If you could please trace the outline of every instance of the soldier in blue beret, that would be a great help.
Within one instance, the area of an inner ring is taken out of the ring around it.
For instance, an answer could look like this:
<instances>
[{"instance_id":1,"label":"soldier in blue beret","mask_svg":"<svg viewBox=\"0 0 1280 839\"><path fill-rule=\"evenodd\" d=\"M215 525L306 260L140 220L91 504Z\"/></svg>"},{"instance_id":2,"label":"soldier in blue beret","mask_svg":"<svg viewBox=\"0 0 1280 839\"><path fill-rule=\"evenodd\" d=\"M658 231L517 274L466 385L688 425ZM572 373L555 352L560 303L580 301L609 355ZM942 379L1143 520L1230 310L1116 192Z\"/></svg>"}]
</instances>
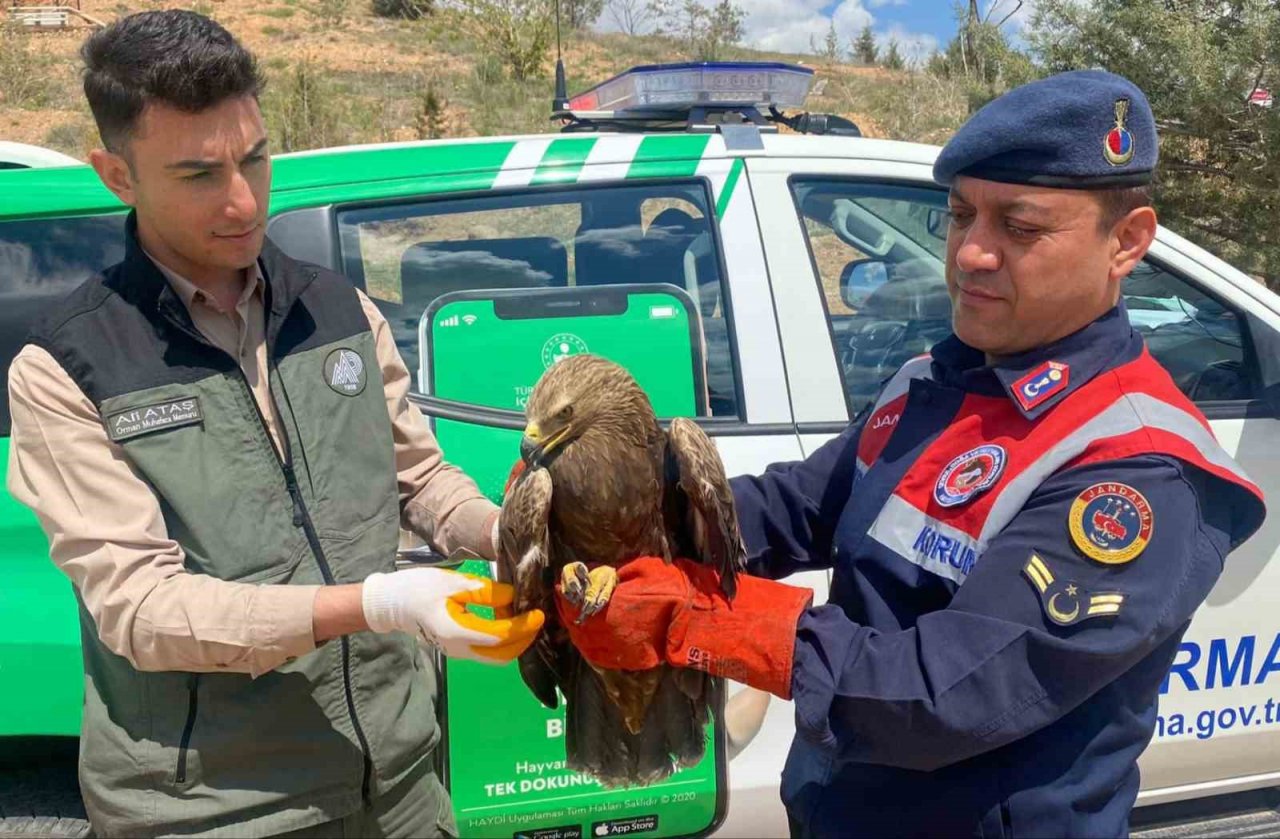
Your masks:
<instances>
[{"instance_id":1,"label":"soldier in blue beret","mask_svg":"<svg viewBox=\"0 0 1280 839\"><path fill-rule=\"evenodd\" d=\"M798 733L782 776L782 797L797 836L1123 836L1139 786L1138 758L1153 734L1158 692L1190 619L1218 578L1228 553L1258 529L1265 515L1262 494L1213 438L1203 417L1146 350L1121 301L1121 282L1146 254L1158 228L1149 190L1159 151L1153 115L1143 93L1126 79L1098 70L1060 74L1013 90L975 113L939 154L934 176L951 191L945 280L953 303L953 334L888 380L874 406L809 458L732 481L751 576L739 575L731 606L708 570L655 560L624 569L607 608L568 630L584 656L607 667L641 670L657 661L709 670L794 700ZM775 580L808 569L832 569L830 603L811 607L804 591Z\"/></svg>"}]
</instances>

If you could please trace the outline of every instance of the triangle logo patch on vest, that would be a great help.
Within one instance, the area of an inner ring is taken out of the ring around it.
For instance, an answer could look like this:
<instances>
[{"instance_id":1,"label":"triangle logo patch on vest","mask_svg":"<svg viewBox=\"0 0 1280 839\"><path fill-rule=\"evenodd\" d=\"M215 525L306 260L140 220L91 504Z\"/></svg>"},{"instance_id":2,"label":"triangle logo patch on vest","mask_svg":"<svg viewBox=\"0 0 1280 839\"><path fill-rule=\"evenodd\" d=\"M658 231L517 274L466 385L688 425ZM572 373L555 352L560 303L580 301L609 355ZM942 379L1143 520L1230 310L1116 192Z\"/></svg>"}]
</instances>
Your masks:
<instances>
[{"instance_id":1,"label":"triangle logo patch on vest","mask_svg":"<svg viewBox=\"0 0 1280 839\"><path fill-rule=\"evenodd\" d=\"M354 397L360 394L364 389L367 379L364 362L356 351L346 348L340 348L333 351L326 357L323 367L323 373L326 384L333 390L341 395Z\"/></svg>"}]
</instances>

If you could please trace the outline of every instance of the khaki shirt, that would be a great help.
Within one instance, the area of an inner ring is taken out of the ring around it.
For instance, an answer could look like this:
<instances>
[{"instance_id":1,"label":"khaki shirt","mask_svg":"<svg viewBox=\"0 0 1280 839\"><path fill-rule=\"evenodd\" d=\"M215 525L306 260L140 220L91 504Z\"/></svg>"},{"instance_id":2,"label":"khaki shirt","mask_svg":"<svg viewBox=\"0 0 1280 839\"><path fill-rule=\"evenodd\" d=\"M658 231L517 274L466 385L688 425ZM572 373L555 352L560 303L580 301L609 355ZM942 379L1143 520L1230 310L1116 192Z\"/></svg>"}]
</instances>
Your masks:
<instances>
[{"instance_id":1,"label":"khaki shirt","mask_svg":"<svg viewBox=\"0 0 1280 839\"><path fill-rule=\"evenodd\" d=\"M260 585L230 582L185 571L183 547L168 536L157 497L130 465L118 444L110 442L98 410L47 351L31 344L24 346L10 367L8 382L12 423L7 483L11 495L34 510L50 540L51 560L73 581L105 645L143 671L244 672L257 676L314 649L313 606L318 586ZM448 464L418 409L406 399L411 382L383 315L363 293L357 292L373 333L391 421L403 526L447 553L461 546L491 559L495 554L490 517L497 509L460 470ZM264 319L264 281L256 265L245 272L247 281L233 311L221 311L211 297L163 266L159 266L190 313L195 326L210 342L232 355L242 368L279 451L280 432L268 388Z\"/></svg>"}]
</instances>

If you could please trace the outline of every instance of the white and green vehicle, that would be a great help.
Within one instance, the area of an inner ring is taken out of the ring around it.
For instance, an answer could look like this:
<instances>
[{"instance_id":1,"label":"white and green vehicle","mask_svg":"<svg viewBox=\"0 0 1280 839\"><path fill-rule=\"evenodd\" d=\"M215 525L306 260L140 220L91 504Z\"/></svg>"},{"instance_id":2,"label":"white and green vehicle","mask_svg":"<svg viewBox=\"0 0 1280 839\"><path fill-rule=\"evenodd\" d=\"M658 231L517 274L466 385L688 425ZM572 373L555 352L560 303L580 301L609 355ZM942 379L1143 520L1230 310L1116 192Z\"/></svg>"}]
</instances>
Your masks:
<instances>
[{"instance_id":1,"label":"white and green vehicle","mask_svg":"<svg viewBox=\"0 0 1280 839\"><path fill-rule=\"evenodd\" d=\"M815 118L789 125L826 134L780 133L761 102L799 106L812 71L779 64L639 68L569 103L578 116L561 134L355 147L276 156L269 236L291 255L341 271L378 303L390 321L423 410L438 424L447 457L475 475L484 491L498 498L522 420L514 405L439 398L423 341L442 294L557 288L568 299L592 286L644 286L686 301L700 332L698 420L717 443L730 475L762 471L771 463L802 458L841 430L899 365L949 333L949 304L943 278L945 192L930 179L935 147L862 138L846 124ZM449 666L448 727L514 725L503 754L475 773L456 748L443 755L464 836L695 835L786 836L787 826L776 788L794 728L790 704L734 685L705 766L644 792L604 793L556 764L559 729L510 672L507 681L465 688L473 674ZM1263 822L1280 797L1280 517L1273 513L1259 532L1230 557L1221 580L1193 621L1162 693L1156 735L1142 759L1143 783L1134 828L1168 821L1194 825L1195 833ZM1280 498L1280 296L1169 230L1161 229L1148 258L1124 285L1134 320L1155 355L1210 420L1215 434L1270 497ZM70 585L48 560L46 542L32 514L0 491L0 754L0 837L21 830L85 832L66 793L80 717L82 682L77 612ZM90 274L121 258L124 211L87 166L0 171L0 368L6 369L33 318ZM0 464L8 458L9 409L0 395ZM829 577L813 571L795 578L825 600Z\"/></svg>"}]
</instances>

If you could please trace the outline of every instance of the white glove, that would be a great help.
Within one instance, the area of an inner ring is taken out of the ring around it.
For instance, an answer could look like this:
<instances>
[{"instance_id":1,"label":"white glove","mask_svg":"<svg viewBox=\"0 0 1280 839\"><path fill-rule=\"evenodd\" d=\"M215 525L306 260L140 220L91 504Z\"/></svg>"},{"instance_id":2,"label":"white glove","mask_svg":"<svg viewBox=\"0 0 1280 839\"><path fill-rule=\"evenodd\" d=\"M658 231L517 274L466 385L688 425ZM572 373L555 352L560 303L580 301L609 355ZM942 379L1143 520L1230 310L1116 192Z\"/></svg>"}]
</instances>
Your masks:
<instances>
[{"instance_id":1,"label":"white glove","mask_svg":"<svg viewBox=\"0 0 1280 839\"><path fill-rule=\"evenodd\" d=\"M374 573L364 581L362 593L363 612L371 630L382 633L400 630L415 636L422 642L439 648L446 656L499 664L507 663L525 651L536 637L544 622L544 614L537 609L514 616L509 615L514 593L511 586L480 577L437 568L412 568L392 573ZM495 618L490 620L467 611L467 604L494 607Z\"/></svg>"}]
</instances>

